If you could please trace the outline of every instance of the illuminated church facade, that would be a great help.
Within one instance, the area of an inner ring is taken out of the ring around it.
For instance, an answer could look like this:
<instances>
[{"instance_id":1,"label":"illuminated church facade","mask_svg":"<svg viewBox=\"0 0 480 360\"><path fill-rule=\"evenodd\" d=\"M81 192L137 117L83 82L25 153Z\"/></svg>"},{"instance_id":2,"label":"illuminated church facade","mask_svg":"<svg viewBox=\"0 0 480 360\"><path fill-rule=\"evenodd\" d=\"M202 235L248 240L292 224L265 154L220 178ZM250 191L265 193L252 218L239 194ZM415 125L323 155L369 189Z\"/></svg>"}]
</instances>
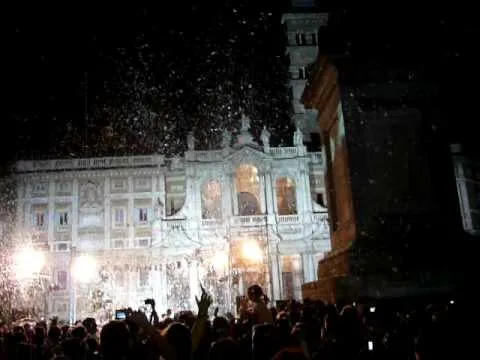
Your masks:
<instances>
[{"instance_id":1,"label":"illuminated church facade","mask_svg":"<svg viewBox=\"0 0 480 360\"><path fill-rule=\"evenodd\" d=\"M330 250L330 237L326 211L322 153L308 153L303 143L301 130L296 130L292 147L271 147L268 129L263 130L258 144L249 131L249 119L243 116L241 130L236 137L224 130L221 146L217 150L203 151L196 150L193 134L187 137L188 148L183 157L166 158L162 155L34 161L19 161L16 166L18 188L17 215L17 233L22 235L22 242L42 251L47 259L41 273L46 285L42 300L43 312L66 319L82 318L93 313L106 313L120 307L140 307L146 298L155 297L161 311L170 308L176 311L195 308L194 296L198 294L200 282L211 294L222 311L234 311L235 302L252 282L261 284L272 301L301 297L301 284L316 279L318 261Z\"/></svg>"}]
</instances>

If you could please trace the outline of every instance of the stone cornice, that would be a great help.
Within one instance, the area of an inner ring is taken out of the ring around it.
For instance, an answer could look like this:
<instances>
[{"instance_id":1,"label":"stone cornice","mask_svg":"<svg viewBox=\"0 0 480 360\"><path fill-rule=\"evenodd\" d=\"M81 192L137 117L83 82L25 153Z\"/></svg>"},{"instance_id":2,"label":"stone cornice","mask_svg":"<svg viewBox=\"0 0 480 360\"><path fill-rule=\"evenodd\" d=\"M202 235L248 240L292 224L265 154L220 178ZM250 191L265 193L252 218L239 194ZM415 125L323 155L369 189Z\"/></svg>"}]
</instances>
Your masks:
<instances>
[{"instance_id":1,"label":"stone cornice","mask_svg":"<svg viewBox=\"0 0 480 360\"><path fill-rule=\"evenodd\" d=\"M67 180L106 177L117 177L140 176L147 176L158 175L166 173L168 169L162 168L128 168L126 169L95 170L73 171L62 171L40 172L17 173L16 176L18 179L25 180L31 179L37 181L60 180Z\"/></svg>"}]
</instances>

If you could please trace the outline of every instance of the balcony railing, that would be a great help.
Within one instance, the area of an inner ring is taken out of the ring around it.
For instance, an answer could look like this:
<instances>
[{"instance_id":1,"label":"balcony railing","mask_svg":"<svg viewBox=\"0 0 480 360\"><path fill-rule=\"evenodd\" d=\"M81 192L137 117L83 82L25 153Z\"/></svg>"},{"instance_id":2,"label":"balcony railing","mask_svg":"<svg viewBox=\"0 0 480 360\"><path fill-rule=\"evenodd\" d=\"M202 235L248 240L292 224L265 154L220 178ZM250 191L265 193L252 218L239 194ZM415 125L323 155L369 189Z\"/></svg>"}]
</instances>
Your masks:
<instances>
[{"instance_id":1,"label":"balcony railing","mask_svg":"<svg viewBox=\"0 0 480 360\"><path fill-rule=\"evenodd\" d=\"M285 224L286 223L297 223L300 221L299 216L300 215L280 215L278 216L277 217L277 223Z\"/></svg>"},{"instance_id":2,"label":"balcony railing","mask_svg":"<svg viewBox=\"0 0 480 360\"><path fill-rule=\"evenodd\" d=\"M165 230L172 231L182 231L186 230L187 226L187 220L185 219L176 219L174 220L165 220L163 223L163 227Z\"/></svg>"},{"instance_id":3,"label":"balcony railing","mask_svg":"<svg viewBox=\"0 0 480 360\"><path fill-rule=\"evenodd\" d=\"M201 226L205 228L210 228L219 227L224 225L224 221L221 219L202 219L201 222Z\"/></svg>"},{"instance_id":4,"label":"balcony railing","mask_svg":"<svg viewBox=\"0 0 480 360\"><path fill-rule=\"evenodd\" d=\"M259 226L266 225L266 215L253 215L251 216L236 216L231 218L231 222L230 222L232 226Z\"/></svg>"},{"instance_id":5,"label":"balcony railing","mask_svg":"<svg viewBox=\"0 0 480 360\"><path fill-rule=\"evenodd\" d=\"M270 148L270 155L274 158L293 158L297 156L298 156L298 148L296 147L278 147L276 148Z\"/></svg>"},{"instance_id":6,"label":"balcony railing","mask_svg":"<svg viewBox=\"0 0 480 360\"><path fill-rule=\"evenodd\" d=\"M210 228L221 227L230 224L230 226L238 227L245 226L265 226L267 223L267 215L252 215L250 216L232 216L229 220L219 219L201 219L199 226L202 228ZM171 220L164 220L162 223L162 230L167 231L183 231L187 229L189 225L189 219L173 219ZM280 215L276 217L277 224L298 224L303 221L301 216L297 214L292 215ZM328 214L326 213L316 213L312 215L311 221L315 224L323 225L328 223ZM308 218L303 220L308 222Z\"/></svg>"}]
</instances>

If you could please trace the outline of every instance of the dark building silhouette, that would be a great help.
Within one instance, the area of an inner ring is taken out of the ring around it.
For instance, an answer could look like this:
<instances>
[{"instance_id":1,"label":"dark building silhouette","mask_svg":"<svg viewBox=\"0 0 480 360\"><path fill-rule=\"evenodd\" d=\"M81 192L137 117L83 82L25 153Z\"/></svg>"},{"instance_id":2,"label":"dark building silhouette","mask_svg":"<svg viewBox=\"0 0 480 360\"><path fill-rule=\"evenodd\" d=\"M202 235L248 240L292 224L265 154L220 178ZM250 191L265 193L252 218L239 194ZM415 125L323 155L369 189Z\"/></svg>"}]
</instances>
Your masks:
<instances>
[{"instance_id":1,"label":"dark building silhouette","mask_svg":"<svg viewBox=\"0 0 480 360\"><path fill-rule=\"evenodd\" d=\"M437 103L437 88L426 81L418 69L397 67L388 61L378 62L340 57L319 56L311 72L311 77L303 96L305 107L318 110L318 120L321 131L325 164L328 205L332 238L332 252L319 263L317 282L304 285L304 297L318 297L332 302L344 298L401 296L429 291L449 292L457 279L461 257L455 255L459 248L451 243L463 237L448 144Z\"/></svg>"}]
</instances>

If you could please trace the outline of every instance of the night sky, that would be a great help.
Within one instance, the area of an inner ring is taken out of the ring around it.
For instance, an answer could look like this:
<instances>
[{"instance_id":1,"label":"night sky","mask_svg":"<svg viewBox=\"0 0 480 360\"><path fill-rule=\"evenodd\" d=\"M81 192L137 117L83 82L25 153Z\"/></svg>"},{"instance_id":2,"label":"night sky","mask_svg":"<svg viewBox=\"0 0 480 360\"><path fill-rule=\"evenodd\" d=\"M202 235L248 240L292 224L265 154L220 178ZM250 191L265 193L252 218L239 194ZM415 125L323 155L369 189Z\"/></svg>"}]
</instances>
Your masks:
<instances>
[{"instance_id":1,"label":"night sky","mask_svg":"<svg viewBox=\"0 0 480 360\"><path fill-rule=\"evenodd\" d=\"M169 2L167 7L73 7L59 8L42 5L10 9L6 26L5 59L3 89L6 94L1 144L4 164L20 158L38 158L72 156L120 155L157 151L168 154L180 153L184 148L184 139L189 129L194 129L201 149L214 147L223 127L235 129L241 109L252 117L255 132L264 124L271 128L276 144L289 144L289 105L285 98L286 62L284 56L285 40L280 22L281 15L288 7L288 1L210 1ZM347 54L355 59L372 58L397 65L422 69L429 81L435 82L440 89L441 113L448 121L450 141L473 142L476 111L479 57L475 48L479 34L471 11L451 8L420 8L412 2L381 8L344 5L341 1L322 1L319 9L331 12L328 39L321 47L331 53Z\"/></svg>"}]
</instances>

